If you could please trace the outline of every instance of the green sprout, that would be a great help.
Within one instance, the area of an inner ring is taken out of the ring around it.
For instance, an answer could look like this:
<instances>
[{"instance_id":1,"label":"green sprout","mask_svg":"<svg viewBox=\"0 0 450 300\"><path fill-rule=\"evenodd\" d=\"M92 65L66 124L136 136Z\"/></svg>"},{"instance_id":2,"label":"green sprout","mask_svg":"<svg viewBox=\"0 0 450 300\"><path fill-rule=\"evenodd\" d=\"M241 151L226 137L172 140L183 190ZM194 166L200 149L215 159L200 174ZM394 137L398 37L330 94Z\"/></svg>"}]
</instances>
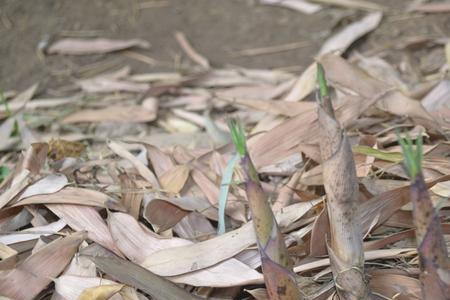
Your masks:
<instances>
[{"instance_id":1,"label":"green sprout","mask_svg":"<svg viewBox=\"0 0 450 300\"><path fill-rule=\"evenodd\" d=\"M320 98L321 100L326 97L329 97L329 92L326 79L325 76L325 72L323 66L319 63L317 63L317 79L319 86L319 92Z\"/></svg>"},{"instance_id":2,"label":"green sprout","mask_svg":"<svg viewBox=\"0 0 450 300\"><path fill-rule=\"evenodd\" d=\"M244 130L240 122L234 119L231 119L228 124L230 130L232 141L235 146L237 151L241 157L245 156L247 151L246 146L246 139Z\"/></svg>"},{"instance_id":3,"label":"green sprout","mask_svg":"<svg viewBox=\"0 0 450 300\"><path fill-rule=\"evenodd\" d=\"M414 180L420 174L423 157L423 141L421 132L416 140L415 149L413 147L413 142L411 136L407 133L404 137L400 137L399 133L397 133L398 139L403 151L404 157L404 164L407 171L412 180Z\"/></svg>"}]
</instances>

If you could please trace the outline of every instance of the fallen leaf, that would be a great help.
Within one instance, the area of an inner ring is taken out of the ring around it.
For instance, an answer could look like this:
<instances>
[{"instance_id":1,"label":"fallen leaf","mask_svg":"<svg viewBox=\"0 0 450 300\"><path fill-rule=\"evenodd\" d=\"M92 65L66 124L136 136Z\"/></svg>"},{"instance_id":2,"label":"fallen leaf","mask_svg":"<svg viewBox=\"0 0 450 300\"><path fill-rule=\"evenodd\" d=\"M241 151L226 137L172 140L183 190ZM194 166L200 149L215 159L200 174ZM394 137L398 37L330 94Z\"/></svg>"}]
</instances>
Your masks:
<instances>
[{"instance_id":1,"label":"fallen leaf","mask_svg":"<svg viewBox=\"0 0 450 300\"><path fill-rule=\"evenodd\" d=\"M317 12L321 10L323 8L319 5L310 3L306 1L300 0L260 0L261 4L278 6L287 8L307 14L312 14Z\"/></svg>"},{"instance_id":2,"label":"fallen leaf","mask_svg":"<svg viewBox=\"0 0 450 300\"><path fill-rule=\"evenodd\" d=\"M321 48L319 52L319 56L332 52L337 51L340 53L344 53L352 43L361 37L374 30L379 24L382 18L383 14L380 12L375 12L366 16L360 20L353 23L349 25L342 30L325 41Z\"/></svg>"},{"instance_id":3,"label":"fallen leaf","mask_svg":"<svg viewBox=\"0 0 450 300\"><path fill-rule=\"evenodd\" d=\"M88 238L94 241L121 256L120 250L117 247L105 223L96 209L88 206L75 205L69 204L47 204L46 206L69 226L77 231L86 231Z\"/></svg>"},{"instance_id":4,"label":"fallen leaf","mask_svg":"<svg viewBox=\"0 0 450 300\"><path fill-rule=\"evenodd\" d=\"M83 39L79 38L67 38L56 41L47 49L47 53L52 54L81 55L91 54L106 53L122 50L133 47L148 48L150 47L150 44L146 41L138 39L124 40L117 40L102 38Z\"/></svg>"},{"instance_id":5,"label":"fallen leaf","mask_svg":"<svg viewBox=\"0 0 450 300\"><path fill-rule=\"evenodd\" d=\"M81 188L73 187L68 186L54 193L44 195L44 194L33 195L27 198L24 198L16 203L12 206L17 206L35 204L75 204L91 206L102 207L102 208L107 206L112 207L118 208L117 201L103 193L94 190Z\"/></svg>"},{"instance_id":6,"label":"fallen leaf","mask_svg":"<svg viewBox=\"0 0 450 300\"><path fill-rule=\"evenodd\" d=\"M0 235L0 243L8 245L20 242L38 239L42 236L48 236L54 234L56 234L67 225L63 220L61 220L42 226L37 226L14 233L4 235Z\"/></svg>"},{"instance_id":7,"label":"fallen leaf","mask_svg":"<svg viewBox=\"0 0 450 300\"><path fill-rule=\"evenodd\" d=\"M78 111L64 118L62 122L66 124L88 122L94 123L101 122L150 122L156 119L156 111L147 109L141 106L136 105L132 106L109 106L103 109L92 109Z\"/></svg>"},{"instance_id":8,"label":"fallen leaf","mask_svg":"<svg viewBox=\"0 0 450 300\"><path fill-rule=\"evenodd\" d=\"M20 264L20 266L2 275L3 279L0 282L0 294L10 297L14 299L32 300L52 282L51 278L56 276L63 270L75 253L79 244L85 239L85 233L76 233L54 241L44 246L33 254Z\"/></svg>"},{"instance_id":9,"label":"fallen leaf","mask_svg":"<svg viewBox=\"0 0 450 300\"><path fill-rule=\"evenodd\" d=\"M175 34L175 38L179 44L182 49L183 49L190 59L191 59L198 64L204 68L208 69L210 66L208 60L197 52L192 46L187 39L185 35L181 32L176 32Z\"/></svg>"},{"instance_id":10,"label":"fallen leaf","mask_svg":"<svg viewBox=\"0 0 450 300\"><path fill-rule=\"evenodd\" d=\"M96 277L90 277L67 275L63 275L54 280L55 284L55 291L60 295L66 300L77 300L81 299L80 297L85 295L86 288L87 289L106 286L108 290L108 288L112 286L116 288L118 286L123 287L123 285L120 285L113 281L104 278ZM93 294L87 295L93 298L84 298L85 299L97 299L99 300L103 298L94 298L97 295ZM86 258L82 256L79 257L86 259Z\"/></svg>"},{"instance_id":11,"label":"fallen leaf","mask_svg":"<svg viewBox=\"0 0 450 300\"><path fill-rule=\"evenodd\" d=\"M190 168L186 165L178 165L163 173L159 178L159 180L163 189L170 193L178 194L184 186L189 176Z\"/></svg>"},{"instance_id":12,"label":"fallen leaf","mask_svg":"<svg viewBox=\"0 0 450 300\"><path fill-rule=\"evenodd\" d=\"M105 300L109 299L115 294L119 292L124 286L123 284L109 284L107 285L103 285L95 287L87 288L82 292L78 299L79 300Z\"/></svg>"},{"instance_id":13,"label":"fallen leaf","mask_svg":"<svg viewBox=\"0 0 450 300\"><path fill-rule=\"evenodd\" d=\"M133 263L115 256L111 252L104 255L97 255L93 256L89 255L84 255L91 259L97 266L101 270L119 281L146 292L154 298L158 300L175 299L196 300L200 299L167 280L158 276L143 268Z\"/></svg>"}]
</instances>

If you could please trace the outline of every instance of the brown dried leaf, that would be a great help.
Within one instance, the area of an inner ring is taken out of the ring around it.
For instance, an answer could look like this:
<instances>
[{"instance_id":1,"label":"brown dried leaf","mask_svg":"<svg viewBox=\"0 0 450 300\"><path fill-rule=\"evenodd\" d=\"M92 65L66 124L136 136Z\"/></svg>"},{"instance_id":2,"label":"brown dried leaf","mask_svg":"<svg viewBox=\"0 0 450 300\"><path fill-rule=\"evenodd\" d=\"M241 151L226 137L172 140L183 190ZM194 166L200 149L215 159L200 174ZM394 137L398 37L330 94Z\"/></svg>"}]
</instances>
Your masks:
<instances>
[{"instance_id":1,"label":"brown dried leaf","mask_svg":"<svg viewBox=\"0 0 450 300\"><path fill-rule=\"evenodd\" d=\"M0 294L16 299L31 300L41 292L47 285L51 283L51 278L56 276L63 270L75 253L79 244L85 239L85 233L76 233L54 241L44 246L25 260L20 266L4 274L3 279L0 283Z\"/></svg>"},{"instance_id":2,"label":"brown dried leaf","mask_svg":"<svg viewBox=\"0 0 450 300\"><path fill-rule=\"evenodd\" d=\"M125 209L136 219L138 219L141 205L144 195L143 191L139 191L138 186L134 180L130 178L130 176L126 173L121 173L119 176L121 188L122 195L121 202Z\"/></svg>"},{"instance_id":3,"label":"brown dried leaf","mask_svg":"<svg viewBox=\"0 0 450 300\"><path fill-rule=\"evenodd\" d=\"M107 253L98 255L85 255L95 263L99 269L121 282L146 292L155 299L159 300L174 299L195 300L199 300L199 298L187 292L178 286L168 281L133 263L118 257L111 253Z\"/></svg>"},{"instance_id":4,"label":"brown dried leaf","mask_svg":"<svg viewBox=\"0 0 450 300\"><path fill-rule=\"evenodd\" d=\"M88 238L92 240L121 256L122 255L120 251L117 247L105 223L99 213L93 207L68 204L47 204L46 206L54 213L68 224L72 228L77 231L87 231Z\"/></svg>"},{"instance_id":5,"label":"brown dried leaf","mask_svg":"<svg viewBox=\"0 0 450 300\"><path fill-rule=\"evenodd\" d=\"M55 284L55 291L60 295L66 300L79 300L82 295L83 295L85 290L87 289L106 286L117 286L118 284L115 282L104 278L96 277L75 276L71 275L63 275L58 278L54 280ZM78 257L85 259L87 258L83 256ZM94 298L84 298L87 299L96 299ZM119 285L121 287L124 285Z\"/></svg>"},{"instance_id":6,"label":"brown dried leaf","mask_svg":"<svg viewBox=\"0 0 450 300\"><path fill-rule=\"evenodd\" d=\"M152 224L158 226L158 232L163 232L171 228L175 225L182 219L189 214L189 211L181 208L174 204L165 200L159 199L153 199L152 201L148 202L144 208L143 217Z\"/></svg>"},{"instance_id":7,"label":"brown dried leaf","mask_svg":"<svg viewBox=\"0 0 450 300\"><path fill-rule=\"evenodd\" d=\"M93 109L81 110L74 113L64 118L62 122L66 124L88 122L137 122L135 123L144 122L150 122L156 119L156 111L147 109L137 105L131 106L109 106L103 109Z\"/></svg>"},{"instance_id":8,"label":"brown dried leaf","mask_svg":"<svg viewBox=\"0 0 450 300\"><path fill-rule=\"evenodd\" d=\"M93 190L74 187L66 187L62 189L55 193L44 195L34 195L30 197L22 199L12 206L17 206L35 204L54 204L58 203L63 204L74 204L90 206L103 207L114 207L118 208L117 201L103 193Z\"/></svg>"},{"instance_id":9,"label":"brown dried leaf","mask_svg":"<svg viewBox=\"0 0 450 300\"><path fill-rule=\"evenodd\" d=\"M325 41L321 48L318 56L336 51L340 53L344 53L352 43L361 37L370 32L374 30L380 23L383 15L382 12L375 12L370 14L369 14L360 20L350 24L341 31L331 37Z\"/></svg>"},{"instance_id":10,"label":"brown dried leaf","mask_svg":"<svg viewBox=\"0 0 450 300\"><path fill-rule=\"evenodd\" d=\"M194 244L190 241L177 238L163 239L147 230L129 215L121 213L114 213L109 216L108 223L112 234L117 242L117 245L127 257L152 271L154 270L145 266L149 261L146 257L156 251L180 246ZM205 269L199 270L176 276L167 277L174 282L187 284L195 286L206 286L223 287L232 286L249 283L262 282L262 275L235 259L228 259L213 266ZM170 267L174 267L173 263Z\"/></svg>"},{"instance_id":11,"label":"brown dried leaf","mask_svg":"<svg viewBox=\"0 0 450 300\"><path fill-rule=\"evenodd\" d=\"M137 158L125 148L124 144L118 142L112 141L108 141L107 144L110 149L115 153L121 157L130 161L131 163L137 170L142 177L150 183L151 183L154 188L160 188L159 183L155 176L150 169L146 166Z\"/></svg>"},{"instance_id":12,"label":"brown dried leaf","mask_svg":"<svg viewBox=\"0 0 450 300\"><path fill-rule=\"evenodd\" d=\"M84 55L89 54L107 53L122 50L133 47L149 48L150 44L146 41L138 39L124 40L117 40L102 38L87 39L77 38L65 38L58 41L54 43L47 49L47 53L52 54Z\"/></svg>"},{"instance_id":13,"label":"brown dried leaf","mask_svg":"<svg viewBox=\"0 0 450 300\"><path fill-rule=\"evenodd\" d=\"M79 297L78 300L105 300L109 299L115 294L119 292L125 286L122 284L106 284L108 285L104 285L88 288L83 291Z\"/></svg>"},{"instance_id":14,"label":"brown dried leaf","mask_svg":"<svg viewBox=\"0 0 450 300\"><path fill-rule=\"evenodd\" d=\"M170 193L178 194L184 186L189 176L190 168L186 165L178 165L163 173L159 178L162 188Z\"/></svg>"}]
</instances>

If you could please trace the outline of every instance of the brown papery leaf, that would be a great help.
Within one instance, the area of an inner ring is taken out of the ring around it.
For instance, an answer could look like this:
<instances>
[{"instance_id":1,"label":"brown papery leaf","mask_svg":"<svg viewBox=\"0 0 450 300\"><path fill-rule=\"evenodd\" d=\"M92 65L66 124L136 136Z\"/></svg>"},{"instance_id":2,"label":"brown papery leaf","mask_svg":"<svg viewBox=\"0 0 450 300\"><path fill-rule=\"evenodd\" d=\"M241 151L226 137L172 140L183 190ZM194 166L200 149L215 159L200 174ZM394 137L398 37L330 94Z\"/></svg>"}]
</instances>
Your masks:
<instances>
[{"instance_id":1,"label":"brown papery leaf","mask_svg":"<svg viewBox=\"0 0 450 300\"><path fill-rule=\"evenodd\" d=\"M159 180L163 189L170 193L178 194L184 186L189 176L190 168L186 165L178 165L163 173L159 178Z\"/></svg>"},{"instance_id":2,"label":"brown papery leaf","mask_svg":"<svg viewBox=\"0 0 450 300\"><path fill-rule=\"evenodd\" d=\"M107 255L102 255L93 256L87 255L97 266L101 270L119 281L131 286L133 286L147 293L152 296L152 298L160 300L173 299L198 300L199 298L191 294L167 280L158 276L143 268L133 263L120 258L109 252Z\"/></svg>"},{"instance_id":3,"label":"brown papery leaf","mask_svg":"<svg viewBox=\"0 0 450 300\"><path fill-rule=\"evenodd\" d=\"M158 181L152 171L146 166L142 162L126 149L124 144L119 142L112 141L108 141L108 147L115 153L121 157L130 161L131 163L137 170L142 177L150 183L151 183L154 188L159 188L160 186Z\"/></svg>"},{"instance_id":4,"label":"brown papery leaf","mask_svg":"<svg viewBox=\"0 0 450 300\"><path fill-rule=\"evenodd\" d=\"M144 144L145 147L147 151L147 156L152 165L155 172L158 177L162 176L161 175L169 170L175 166L175 165L170 156L167 154L161 151L158 147L148 144Z\"/></svg>"},{"instance_id":5,"label":"brown papery leaf","mask_svg":"<svg viewBox=\"0 0 450 300\"><path fill-rule=\"evenodd\" d=\"M142 200L144 196L143 191L138 190L138 186L134 180L126 173L119 174L119 176L121 187L122 195L121 202L125 209L136 219L138 219Z\"/></svg>"},{"instance_id":6,"label":"brown papery leaf","mask_svg":"<svg viewBox=\"0 0 450 300\"><path fill-rule=\"evenodd\" d=\"M81 205L101 207L104 208L105 206L119 208L117 201L103 193L93 190L81 188L73 187L66 187L56 192L51 194L43 195L34 195L23 199L14 204L13 206L17 206L35 204L76 204Z\"/></svg>"},{"instance_id":7,"label":"brown papery leaf","mask_svg":"<svg viewBox=\"0 0 450 300\"><path fill-rule=\"evenodd\" d=\"M164 239L147 230L129 215L121 213L110 214L108 221L111 232L119 248L127 257L153 272L153 267L147 267L145 263L149 262L146 257L156 251L180 246L194 244L190 241L177 238ZM262 282L262 275L235 259L229 259L210 267L195 271L175 276L168 277L172 282L188 284L195 286L203 286L226 287L250 283ZM173 264L169 267L173 268Z\"/></svg>"},{"instance_id":8,"label":"brown papery leaf","mask_svg":"<svg viewBox=\"0 0 450 300\"><path fill-rule=\"evenodd\" d=\"M193 179L198 186L208 199L213 206L218 207L219 191L219 187L210 180L204 173L199 170L192 170L191 173ZM244 216L245 210L243 202L238 202L236 197L230 193L225 210L226 214L239 221L244 222L246 221L245 214Z\"/></svg>"},{"instance_id":9,"label":"brown papery leaf","mask_svg":"<svg viewBox=\"0 0 450 300\"><path fill-rule=\"evenodd\" d=\"M103 285L95 287L88 288L83 291L79 297L78 300L105 300L109 299L115 294L119 292L124 286L123 284L110 284L108 285Z\"/></svg>"},{"instance_id":10,"label":"brown papery leaf","mask_svg":"<svg viewBox=\"0 0 450 300\"><path fill-rule=\"evenodd\" d=\"M0 283L0 294L16 299L31 300L36 296L51 282L51 278L57 276L65 267L75 253L79 244L85 239L85 233L76 233L60 239L59 239L44 246L25 260L19 267L4 274L3 279Z\"/></svg>"},{"instance_id":11,"label":"brown papery leaf","mask_svg":"<svg viewBox=\"0 0 450 300\"><path fill-rule=\"evenodd\" d=\"M414 278L396 274L382 274L378 275L374 275L370 281L370 286L373 291L386 297L391 298L395 297L395 299L402 300L417 300L421 299L420 281Z\"/></svg>"},{"instance_id":12,"label":"brown papery leaf","mask_svg":"<svg viewBox=\"0 0 450 300\"><path fill-rule=\"evenodd\" d=\"M89 39L73 38L67 38L65 39L61 39L54 43L47 49L47 53L53 54L60 53L58 54L79 55L106 53L121 50L133 47L149 48L150 44L146 41L138 39L124 40L117 40L102 38Z\"/></svg>"},{"instance_id":13,"label":"brown papery leaf","mask_svg":"<svg viewBox=\"0 0 450 300\"><path fill-rule=\"evenodd\" d=\"M349 46L355 41L366 34L375 29L379 24L382 18L383 14L380 12L375 12L366 16L360 20L353 23L349 25L341 31L333 36L326 40L319 52L319 56L325 54L337 51L340 53L344 53Z\"/></svg>"},{"instance_id":14,"label":"brown papery leaf","mask_svg":"<svg viewBox=\"0 0 450 300\"><path fill-rule=\"evenodd\" d=\"M368 100L368 104L375 102L377 107L382 110L397 115L402 116L407 115L413 117L429 120L433 119L418 101L409 98L397 90L393 89L383 82L379 81L368 75L357 67L349 63L342 58L336 55L324 55L320 60L324 67L327 75L327 80L338 88L344 88L349 89Z\"/></svg>"},{"instance_id":15,"label":"brown papery leaf","mask_svg":"<svg viewBox=\"0 0 450 300\"><path fill-rule=\"evenodd\" d=\"M91 122L137 122L135 123L144 122L150 122L156 119L156 111L147 109L140 106L137 105L133 106L109 106L103 109L91 109L78 111L64 118L62 122L68 124L74 123Z\"/></svg>"},{"instance_id":16,"label":"brown papery leaf","mask_svg":"<svg viewBox=\"0 0 450 300\"><path fill-rule=\"evenodd\" d=\"M121 256L122 254L115 244L113 239L105 223L95 208L87 206L64 204L47 204L46 206L54 213L68 224L72 229L79 231L87 231L88 238L96 242L117 254Z\"/></svg>"},{"instance_id":17,"label":"brown papery leaf","mask_svg":"<svg viewBox=\"0 0 450 300\"><path fill-rule=\"evenodd\" d=\"M146 258L147 264L155 272L166 276L181 274L192 271L195 264L195 269L200 269L211 266L234 256L250 246L256 243L256 237L252 227L252 221L239 228L208 240L193 244L165 249L151 254ZM298 203L285 208L275 216L281 227L287 227L300 218L314 207L320 201L316 200L315 201ZM214 251L214 249L221 249L221 251Z\"/></svg>"},{"instance_id":18,"label":"brown papery leaf","mask_svg":"<svg viewBox=\"0 0 450 300\"><path fill-rule=\"evenodd\" d=\"M158 199L154 199L145 205L143 214L144 218L152 224L158 226L158 232L162 232L171 228L175 225L182 219L189 214L189 211L181 208L173 203L164 200Z\"/></svg>"},{"instance_id":19,"label":"brown papery leaf","mask_svg":"<svg viewBox=\"0 0 450 300\"><path fill-rule=\"evenodd\" d=\"M86 289L107 286L107 287L116 286L114 287L120 286L119 291L124 285L119 285L115 282L104 278L96 277L90 277L67 275L63 275L58 278L54 280L55 284L55 291L60 295L66 300L79 300L82 294L84 294ZM87 258L83 256L78 257L85 259ZM97 299L95 298L83 298L86 299Z\"/></svg>"}]
</instances>

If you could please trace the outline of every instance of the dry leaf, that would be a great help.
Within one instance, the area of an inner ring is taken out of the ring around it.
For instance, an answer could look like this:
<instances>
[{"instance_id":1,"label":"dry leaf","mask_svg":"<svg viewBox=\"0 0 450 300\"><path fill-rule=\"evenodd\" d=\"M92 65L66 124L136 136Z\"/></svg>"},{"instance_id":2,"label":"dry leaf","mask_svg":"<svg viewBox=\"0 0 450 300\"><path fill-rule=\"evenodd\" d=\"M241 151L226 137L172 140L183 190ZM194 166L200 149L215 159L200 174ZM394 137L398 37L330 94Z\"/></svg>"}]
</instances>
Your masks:
<instances>
[{"instance_id":1,"label":"dry leaf","mask_svg":"<svg viewBox=\"0 0 450 300\"><path fill-rule=\"evenodd\" d=\"M0 282L0 294L16 299L31 300L35 298L47 285L51 283L51 278L57 276L67 265L77 249L78 245L85 239L85 233L76 233L54 241L44 246L21 263L19 267L3 274L3 278Z\"/></svg>"},{"instance_id":2,"label":"dry leaf","mask_svg":"<svg viewBox=\"0 0 450 300\"><path fill-rule=\"evenodd\" d=\"M337 51L340 53L344 53L352 43L361 37L374 30L379 24L382 18L383 14L380 12L375 12L366 16L360 20L353 23L349 25L341 31L331 37L325 41L321 48L319 52L319 56L332 52Z\"/></svg>"},{"instance_id":3,"label":"dry leaf","mask_svg":"<svg viewBox=\"0 0 450 300\"><path fill-rule=\"evenodd\" d=\"M117 245L127 257L147 268L144 262L147 262L145 255L149 255L157 250L170 248L193 243L189 241L175 238L165 239L158 238L147 230L145 230L131 216L121 213L110 214L108 221L112 234L117 242ZM262 282L262 275L235 259L229 259L211 267L181 275L168 277L168 279L174 282L187 284L195 286L205 286L226 287L249 283ZM148 268L151 272L153 268Z\"/></svg>"},{"instance_id":4,"label":"dry leaf","mask_svg":"<svg viewBox=\"0 0 450 300\"><path fill-rule=\"evenodd\" d=\"M117 40L102 38L89 39L73 38L67 38L56 41L47 49L47 53L52 54L82 55L91 54L105 53L117 51L122 50L133 47L149 48L150 44L146 41L138 39L124 40Z\"/></svg>"},{"instance_id":5,"label":"dry leaf","mask_svg":"<svg viewBox=\"0 0 450 300\"><path fill-rule=\"evenodd\" d=\"M159 300L173 299L194 300L198 300L201 299L187 292L178 286L170 282L131 262L127 261L107 252L102 255L85 255L89 258L104 272L124 283L137 288L152 296L152 298Z\"/></svg>"},{"instance_id":6,"label":"dry leaf","mask_svg":"<svg viewBox=\"0 0 450 300\"><path fill-rule=\"evenodd\" d=\"M119 292L124 286L123 284L110 284L108 285L103 285L95 287L88 288L83 291L79 297L78 300L105 300L109 299L115 294Z\"/></svg>"},{"instance_id":7,"label":"dry leaf","mask_svg":"<svg viewBox=\"0 0 450 300\"><path fill-rule=\"evenodd\" d=\"M312 14L317 12L321 10L323 8L319 5L310 3L306 1L300 0L260 0L260 3L263 4L268 5L272 5L284 7L297 11L308 14Z\"/></svg>"},{"instance_id":8,"label":"dry leaf","mask_svg":"<svg viewBox=\"0 0 450 300\"><path fill-rule=\"evenodd\" d=\"M105 223L96 209L88 206L75 205L69 204L47 204L46 206L72 228L77 231L87 231L88 238L92 240L121 256L122 254L115 244L113 239Z\"/></svg>"},{"instance_id":9,"label":"dry leaf","mask_svg":"<svg viewBox=\"0 0 450 300\"><path fill-rule=\"evenodd\" d=\"M106 286L108 290L108 288L112 286L115 287L120 286L119 291L124 285L120 285L113 281L106 279L98 277L90 277L67 275L63 275L54 280L55 284L55 291L60 295L66 300L79 300L81 296L85 294L86 289ZM88 296L96 297L95 293ZM98 298L83 298L86 299L100 299ZM86 259L84 256L79 257Z\"/></svg>"},{"instance_id":10,"label":"dry leaf","mask_svg":"<svg viewBox=\"0 0 450 300\"><path fill-rule=\"evenodd\" d=\"M156 111L139 106L135 105L133 106L109 106L103 109L98 109L90 110L92 109L78 111L64 118L62 122L67 124L85 122L89 122L93 123L100 122L150 122L156 119Z\"/></svg>"},{"instance_id":11,"label":"dry leaf","mask_svg":"<svg viewBox=\"0 0 450 300\"><path fill-rule=\"evenodd\" d=\"M141 176L150 183L151 183L154 188L159 188L160 186L154 174L137 158L127 150L126 151L125 145L119 142L112 141L108 141L108 147L115 153L121 157L130 161L132 165L136 168Z\"/></svg>"},{"instance_id":12,"label":"dry leaf","mask_svg":"<svg viewBox=\"0 0 450 300\"><path fill-rule=\"evenodd\" d=\"M189 42L186 37L182 32L176 32L175 34L175 38L179 44L182 49L183 49L190 59L191 59L198 64L204 68L208 69L210 66L208 60L196 51Z\"/></svg>"},{"instance_id":13,"label":"dry leaf","mask_svg":"<svg viewBox=\"0 0 450 300\"><path fill-rule=\"evenodd\" d=\"M167 191L171 193L178 194L184 186L189 176L189 167L186 165L178 165L162 174L159 179L163 188Z\"/></svg>"},{"instance_id":14,"label":"dry leaf","mask_svg":"<svg viewBox=\"0 0 450 300\"><path fill-rule=\"evenodd\" d=\"M0 243L8 245L20 242L38 239L42 236L47 236L58 233L62 229L67 225L63 220L61 220L42 226L37 226L17 232L17 233L8 234L4 235L0 235Z\"/></svg>"},{"instance_id":15,"label":"dry leaf","mask_svg":"<svg viewBox=\"0 0 450 300\"><path fill-rule=\"evenodd\" d=\"M91 206L102 207L113 207L118 208L121 206L117 205L117 201L103 193L93 190L74 187L66 187L54 193L45 195L42 194L38 195L33 195L27 198L25 198L13 204L13 206L25 205L34 204L54 204L58 203L63 204L75 204Z\"/></svg>"}]
</instances>

